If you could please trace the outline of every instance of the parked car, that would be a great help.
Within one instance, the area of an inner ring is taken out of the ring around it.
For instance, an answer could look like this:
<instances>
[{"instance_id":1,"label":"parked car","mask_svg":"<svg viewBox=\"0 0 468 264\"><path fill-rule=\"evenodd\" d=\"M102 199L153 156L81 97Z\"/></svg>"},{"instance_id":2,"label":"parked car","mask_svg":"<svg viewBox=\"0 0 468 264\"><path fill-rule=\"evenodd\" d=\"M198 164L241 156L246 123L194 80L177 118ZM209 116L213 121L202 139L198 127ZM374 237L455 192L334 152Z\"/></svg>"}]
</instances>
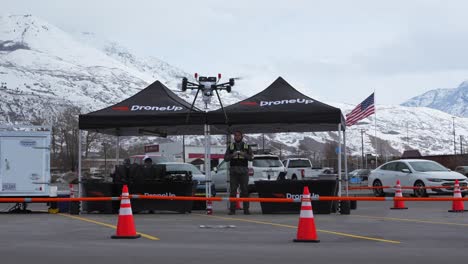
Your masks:
<instances>
[{"instance_id":1,"label":"parked car","mask_svg":"<svg viewBox=\"0 0 468 264\"><path fill-rule=\"evenodd\" d=\"M455 168L455 171L460 173L466 176L468 176L468 166L459 166Z\"/></svg>"},{"instance_id":2,"label":"parked car","mask_svg":"<svg viewBox=\"0 0 468 264\"><path fill-rule=\"evenodd\" d=\"M255 187L254 182L261 180L276 180L280 174L284 175L287 171L277 155L265 154L258 154L254 156L253 161L249 161L248 166L249 184L249 192L255 192ZM223 160L218 166L212 173L212 178L216 187L217 191L227 191L227 163Z\"/></svg>"},{"instance_id":3,"label":"parked car","mask_svg":"<svg viewBox=\"0 0 468 264\"><path fill-rule=\"evenodd\" d=\"M137 164L141 165L145 162L142 160L146 157L152 158L151 159L153 164L158 164L166 162L171 162L174 160L165 156L157 155L152 154L154 155L136 155L130 156L130 163L133 164Z\"/></svg>"},{"instance_id":4,"label":"parked car","mask_svg":"<svg viewBox=\"0 0 468 264\"><path fill-rule=\"evenodd\" d=\"M286 178L294 180L303 179L313 178L317 178L318 176L312 169L312 165L309 159L305 158L291 158L289 159L283 160L283 163L287 171L286 176Z\"/></svg>"},{"instance_id":5,"label":"parked car","mask_svg":"<svg viewBox=\"0 0 468 264\"><path fill-rule=\"evenodd\" d=\"M368 177L371 171L370 169L358 169L351 171L348 175L349 179L356 179L358 183L359 182L366 181L368 180Z\"/></svg>"},{"instance_id":6,"label":"parked car","mask_svg":"<svg viewBox=\"0 0 468 264\"><path fill-rule=\"evenodd\" d=\"M329 175L334 174L334 172L333 168L329 167L312 167L312 175L317 176L317 177L321 175Z\"/></svg>"},{"instance_id":7,"label":"parked car","mask_svg":"<svg viewBox=\"0 0 468 264\"><path fill-rule=\"evenodd\" d=\"M401 186L427 187L434 186L447 186L447 188L419 189L402 189L402 193L412 194L417 197L425 197L431 194L452 194L455 181L458 179L461 187L468 186L468 181L467 177L457 172L451 171L440 164L434 161L419 159L406 159L404 160L397 160L385 163L371 172L368 178L368 186L378 187L381 186L395 186L397 180L400 180ZM373 190L375 196L385 196L386 193L394 193L396 189L392 188L377 189L377 188ZM462 196L466 194L467 190L462 190Z\"/></svg>"}]
</instances>

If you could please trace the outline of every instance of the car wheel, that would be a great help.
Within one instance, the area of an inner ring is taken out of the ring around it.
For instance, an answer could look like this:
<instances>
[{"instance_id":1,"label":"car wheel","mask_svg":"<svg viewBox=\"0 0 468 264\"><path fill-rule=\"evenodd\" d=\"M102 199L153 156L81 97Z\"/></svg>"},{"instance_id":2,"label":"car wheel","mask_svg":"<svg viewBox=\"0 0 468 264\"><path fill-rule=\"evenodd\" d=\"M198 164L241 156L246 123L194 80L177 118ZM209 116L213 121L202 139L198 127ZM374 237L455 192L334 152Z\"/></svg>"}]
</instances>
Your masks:
<instances>
[{"instance_id":1,"label":"car wheel","mask_svg":"<svg viewBox=\"0 0 468 264\"><path fill-rule=\"evenodd\" d=\"M414 189L414 196L417 197L426 197L428 196L425 188L425 184L421 181L416 181L414 185L414 187L419 187L419 189Z\"/></svg>"},{"instance_id":2,"label":"car wheel","mask_svg":"<svg viewBox=\"0 0 468 264\"><path fill-rule=\"evenodd\" d=\"M379 197L384 197L385 195L385 191L384 193L383 188L374 188L373 190L374 196ZM373 187L382 187L382 184L380 180L375 180L373 183Z\"/></svg>"},{"instance_id":3,"label":"car wheel","mask_svg":"<svg viewBox=\"0 0 468 264\"><path fill-rule=\"evenodd\" d=\"M293 180L297 180L297 175L293 174L291 178Z\"/></svg>"}]
</instances>

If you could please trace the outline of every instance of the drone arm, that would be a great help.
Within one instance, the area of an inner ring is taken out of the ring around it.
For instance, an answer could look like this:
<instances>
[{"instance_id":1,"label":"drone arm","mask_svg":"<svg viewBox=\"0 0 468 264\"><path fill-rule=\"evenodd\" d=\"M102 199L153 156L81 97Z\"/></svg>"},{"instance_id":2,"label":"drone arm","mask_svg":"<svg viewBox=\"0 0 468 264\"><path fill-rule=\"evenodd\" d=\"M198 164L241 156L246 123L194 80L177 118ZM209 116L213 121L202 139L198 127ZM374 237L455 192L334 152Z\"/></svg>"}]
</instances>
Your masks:
<instances>
[{"instance_id":1,"label":"drone arm","mask_svg":"<svg viewBox=\"0 0 468 264\"><path fill-rule=\"evenodd\" d=\"M217 95L218 99L220 103L220 105L223 111L225 118L225 123L228 124L228 120L229 122L227 114L223 106L221 99L217 90L218 89L214 89Z\"/></svg>"},{"instance_id":2,"label":"drone arm","mask_svg":"<svg viewBox=\"0 0 468 264\"><path fill-rule=\"evenodd\" d=\"M185 88L190 89L199 89L200 87L200 85L195 83L189 82L187 82L187 87Z\"/></svg>"},{"instance_id":3,"label":"drone arm","mask_svg":"<svg viewBox=\"0 0 468 264\"><path fill-rule=\"evenodd\" d=\"M233 86L229 83L231 82L226 82L224 83L219 84L215 85L218 87L231 86Z\"/></svg>"},{"instance_id":4,"label":"drone arm","mask_svg":"<svg viewBox=\"0 0 468 264\"><path fill-rule=\"evenodd\" d=\"M198 89L199 87L199 85L195 83L191 82L188 81L187 78L183 78L182 85L182 91L184 91L188 89Z\"/></svg>"}]
</instances>

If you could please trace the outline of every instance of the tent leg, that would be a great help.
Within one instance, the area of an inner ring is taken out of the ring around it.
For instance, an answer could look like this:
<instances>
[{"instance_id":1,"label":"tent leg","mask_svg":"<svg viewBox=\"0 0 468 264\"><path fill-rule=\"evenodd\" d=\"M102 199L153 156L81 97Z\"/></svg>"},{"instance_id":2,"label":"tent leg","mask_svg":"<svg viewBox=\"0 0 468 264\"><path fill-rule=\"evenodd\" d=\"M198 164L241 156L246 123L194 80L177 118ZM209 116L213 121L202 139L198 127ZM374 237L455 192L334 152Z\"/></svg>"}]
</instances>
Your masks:
<instances>
[{"instance_id":1,"label":"tent leg","mask_svg":"<svg viewBox=\"0 0 468 264\"><path fill-rule=\"evenodd\" d=\"M230 163L226 163L226 191L228 194L229 197L230 195ZM231 136L229 132L226 135L226 149L228 149L231 143ZM229 211L230 207L230 202L228 199L227 204L227 208Z\"/></svg>"},{"instance_id":2,"label":"tent leg","mask_svg":"<svg viewBox=\"0 0 468 264\"><path fill-rule=\"evenodd\" d=\"M210 144L211 140L210 135L210 126L206 124L204 125L205 143L205 165L204 163L205 169L205 181L206 179L205 189L206 197L209 198L211 197L211 165ZM207 210L208 208L208 200L207 202ZM206 212L209 213L209 211ZM210 203L211 205L211 200Z\"/></svg>"},{"instance_id":3,"label":"tent leg","mask_svg":"<svg viewBox=\"0 0 468 264\"><path fill-rule=\"evenodd\" d=\"M342 153L341 148L341 122L338 126L338 163L338 187L339 185L338 192L338 196L342 197L341 196L342 182L341 165L341 157Z\"/></svg>"},{"instance_id":4,"label":"tent leg","mask_svg":"<svg viewBox=\"0 0 468 264\"><path fill-rule=\"evenodd\" d=\"M349 196L348 188L349 188L348 168L347 158L346 141L346 132L347 131L343 130L343 135L344 153L344 165L345 179L346 185L345 183L346 192L345 190L346 196Z\"/></svg>"},{"instance_id":5,"label":"tent leg","mask_svg":"<svg viewBox=\"0 0 468 264\"><path fill-rule=\"evenodd\" d=\"M82 192L83 188L82 183L82 156L81 158L82 150L82 130L79 130L78 133L78 197L82 198ZM84 202L80 201L80 205L79 207L78 214L82 214L81 213L83 207L83 203Z\"/></svg>"}]
</instances>

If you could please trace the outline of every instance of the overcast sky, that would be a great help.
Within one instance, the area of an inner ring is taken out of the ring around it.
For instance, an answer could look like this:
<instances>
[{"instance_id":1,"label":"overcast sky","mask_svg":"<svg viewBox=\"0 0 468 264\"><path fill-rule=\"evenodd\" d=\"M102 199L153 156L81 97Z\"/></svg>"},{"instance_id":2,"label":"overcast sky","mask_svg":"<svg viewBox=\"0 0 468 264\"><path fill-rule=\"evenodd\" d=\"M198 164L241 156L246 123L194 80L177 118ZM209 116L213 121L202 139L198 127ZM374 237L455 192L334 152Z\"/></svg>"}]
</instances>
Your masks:
<instances>
[{"instance_id":1,"label":"overcast sky","mask_svg":"<svg viewBox=\"0 0 468 264\"><path fill-rule=\"evenodd\" d=\"M280 75L294 86L311 97L331 102L339 102L357 104L375 90L377 104L398 104L412 97L435 88L455 88L463 81L468 79L468 24L467 19L468 1L405 0L377 1L373 0L333 1L305 1L239 0L233 1L211 0L184 1L174 0L81 0L77 1L47 0L2 1L0 12L4 14L33 14L67 31L86 31L121 44L139 55L151 55L159 58L190 73L196 72L207 75L221 73L227 77L243 76L244 80L238 82L237 88L248 96L263 89Z\"/></svg>"}]
</instances>

